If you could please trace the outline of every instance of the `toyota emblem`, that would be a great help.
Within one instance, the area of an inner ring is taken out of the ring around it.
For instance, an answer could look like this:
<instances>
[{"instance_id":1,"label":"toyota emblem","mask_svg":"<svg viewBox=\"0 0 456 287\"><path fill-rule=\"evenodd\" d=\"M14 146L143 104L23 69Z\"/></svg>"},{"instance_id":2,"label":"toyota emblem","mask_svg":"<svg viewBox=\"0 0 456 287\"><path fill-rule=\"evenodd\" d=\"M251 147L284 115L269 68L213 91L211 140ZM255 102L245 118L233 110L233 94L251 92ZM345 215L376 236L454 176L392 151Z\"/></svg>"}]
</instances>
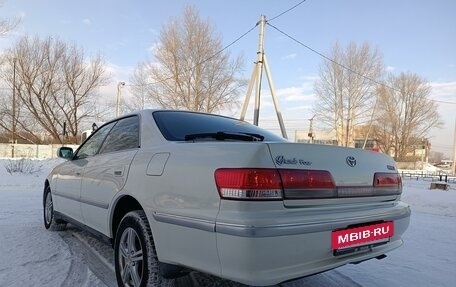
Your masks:
<instances>
[{"instance_id":1,"label":"toyota emblem","mask_svg":"<svg viewBox=\"0 0 456 287\"><path fill-rule=\"evenodd\" d=\"M348 156L346 159L346 163L351 167L355 167L356 165L356 161L355 157L351 156Z\"/></svg>"}]
</instances>

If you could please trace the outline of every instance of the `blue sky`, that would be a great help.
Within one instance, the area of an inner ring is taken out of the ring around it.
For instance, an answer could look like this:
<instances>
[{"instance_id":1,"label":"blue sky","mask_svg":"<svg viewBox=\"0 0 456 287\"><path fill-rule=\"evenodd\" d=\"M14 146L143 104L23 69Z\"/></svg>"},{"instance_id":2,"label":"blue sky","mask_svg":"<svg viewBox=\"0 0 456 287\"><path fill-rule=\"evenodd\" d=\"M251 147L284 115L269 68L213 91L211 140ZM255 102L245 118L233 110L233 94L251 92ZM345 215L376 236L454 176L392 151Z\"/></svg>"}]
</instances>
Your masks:
<instances>
[{"instance_id":1,"label":"blue sky","mask_svg":"<svg viewBox=\"0 0 456 287\"><path fill-rule=\"evenodd\" d=\"M8 0L0 8L0 17L22 16L24 22L11 36L0 39L0 50L9 47L21 35L56 36L82 46L88 55L99 53L103 54L114 77L113 83L102 91L115 97L115 87L118 81L128 81L132 69L140 62L151 58L150 49L156 43L160 29L172 17L180 17L184 6L190 4L196 7L203 19L209 19L226 45L254 26L262 14L270 19L301 1L241 0L219 1L183 1L109 1L13 0ZM374 1L352 0L308 0L301 5L270 23L316 50L326 54L336 41L346 44L352 41L359 43L367 41L382 52L385 64L392 73L409 72L416 73L428 80L433 87L432 99L456 103L456 0L425 1L421 0L395 0ZM286 38L270 27L266 27L265 47L289 135L296 130L307 130L313 98L313 83L318 74L321 57ZM456 104L440 104L439 110L445 127L431 132L433 150L442 151L451 157L456 113ZM228 50L234 55L243 54L245 61L245 77L249 78L256 55L259 29L255 29ZM270 97L265 90L260 120L266 128L277 129Z\"/></svg>"}]
</instances>

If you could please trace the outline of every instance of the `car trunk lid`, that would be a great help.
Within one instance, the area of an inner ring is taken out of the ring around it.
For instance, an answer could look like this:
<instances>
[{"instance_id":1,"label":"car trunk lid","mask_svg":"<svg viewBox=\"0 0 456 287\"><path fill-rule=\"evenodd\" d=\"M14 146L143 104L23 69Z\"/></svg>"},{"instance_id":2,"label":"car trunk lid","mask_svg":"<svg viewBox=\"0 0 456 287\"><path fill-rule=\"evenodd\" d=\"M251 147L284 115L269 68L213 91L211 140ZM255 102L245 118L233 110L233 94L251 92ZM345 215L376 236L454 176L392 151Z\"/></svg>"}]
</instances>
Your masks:
<instances>
[{"instance_id":1,"label":"car trunk lid","mask_svg":"<svg viewBox=\"0 0 456 287\"><path fill-rule=\"evenodd\" d=\"M344 202L364 202L384 200L395 200L401 192L397 192L398 186L397 180L401 181L397 174L395 163L391 157L380 153L358 149L341 147L309 144L285 143L268 143L273 162L281 174L284 184L285 206L292 206L339 203ZM296 184L289 185L285 182L296 182L296 180L304 182L306 186L310 182L310 187L302 189ZM326 184L329 175L334 185ZM288 169L292 171L290 178L283 178L289 175ZM382 184L374 187L374 182ZM310 178L303 181L302 177ZM397 182L387 182L391 180Z\"/></svg>"}]
</instances>

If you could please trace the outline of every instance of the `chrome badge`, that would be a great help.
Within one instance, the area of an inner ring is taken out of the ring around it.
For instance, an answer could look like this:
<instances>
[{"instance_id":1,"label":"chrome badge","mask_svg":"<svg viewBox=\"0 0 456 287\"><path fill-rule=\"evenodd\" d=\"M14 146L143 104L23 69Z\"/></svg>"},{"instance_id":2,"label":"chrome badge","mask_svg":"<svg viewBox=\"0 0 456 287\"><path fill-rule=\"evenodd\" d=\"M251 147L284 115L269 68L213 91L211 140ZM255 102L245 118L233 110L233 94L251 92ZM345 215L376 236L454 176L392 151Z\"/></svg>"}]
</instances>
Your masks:
<instances>
[{"instance_id":1,"label":"chrome badge","mask_svg":"<svg viewBox=\"0 0 456 287\"><path fill-rule=\"evenodd\" d=\"M355 157L351 156L348 156L346 159L346 163L351 167L355 167L357 162L356 161Z\"/></svg>"}]
</instances>

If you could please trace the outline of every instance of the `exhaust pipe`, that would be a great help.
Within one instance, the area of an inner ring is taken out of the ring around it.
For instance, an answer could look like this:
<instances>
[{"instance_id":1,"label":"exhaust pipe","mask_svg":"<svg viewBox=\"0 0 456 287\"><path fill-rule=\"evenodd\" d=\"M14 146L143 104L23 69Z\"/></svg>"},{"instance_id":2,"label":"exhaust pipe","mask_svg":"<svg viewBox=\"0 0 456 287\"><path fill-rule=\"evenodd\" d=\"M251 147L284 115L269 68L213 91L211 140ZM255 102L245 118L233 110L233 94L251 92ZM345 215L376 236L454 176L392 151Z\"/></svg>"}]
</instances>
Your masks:
<instances>
[{"instance_id":1,"label":"exhaust pipe","mask_svg":"<svg viewBox=\"0 0 456 287\"><path fill-rule=\"evenodd\" d=\"M383 254L382 255L376 256L376 257L363 260L355 262L349 263L355 265L356 265L361 263L375 258L375 259L380 260L381 260L387 257L387 255Z\"/></svg>"},{"instance_id":2,"label":"exhaust pipe","mask_svg":"<svg viewBox=\"0 0 456 287\"><path fill-rule=\"evenodd\" d=\"M378 259L376 260L381 260L387 257L387 255L383 254L381 255L380 255L374 258Z\"/></svg>"}]
</instances>

